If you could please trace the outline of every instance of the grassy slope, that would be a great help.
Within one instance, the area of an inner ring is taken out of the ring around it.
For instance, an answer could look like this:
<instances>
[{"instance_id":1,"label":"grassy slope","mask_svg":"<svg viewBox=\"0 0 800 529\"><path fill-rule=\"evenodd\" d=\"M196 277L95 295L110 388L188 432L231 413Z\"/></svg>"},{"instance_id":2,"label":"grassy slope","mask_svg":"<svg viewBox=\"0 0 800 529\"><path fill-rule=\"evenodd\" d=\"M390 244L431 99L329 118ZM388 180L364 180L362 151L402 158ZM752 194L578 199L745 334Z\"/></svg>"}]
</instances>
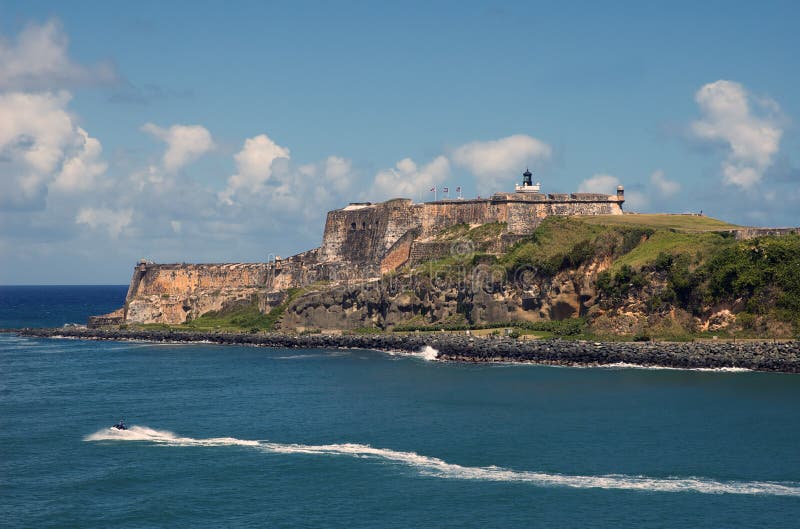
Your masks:
<instances>
[{"instance_id":1,"label":"grassy slope","mask_svg":"<svg viewBox=\"0 0 800 529\"><path fill-rule=\"evenodd\" d=\"M634 226L685 231L689 232L718 231L735 229L740 227L711 217L685 214L626 214L620 215L576 216L575 218L590 224L609 226Z\"/></svg>"},{"instance_id":2,"label":"grassy slope","mask_svg":"<svg viewBox=\"0 0 800 529\"><path fill-rule=\"evenodd\" d=\"M781 320L794 321L800 310L800 282L785 263L800 264L800 237L784 237L772 245L770 237L764 240L760 251L776 247L767 253L776 255L769 267L763 264L764 259L750 259L749 243L736 243L728 232L738 227L713 218L693 215L636 214L611 216L548 217L531 236L515 246L505 255L499 257L498 262L510 270L520 266L533 266L546 275L578 264L593 257L606 256L614 261L609 272L612 277L625 267L635 270L652 269L657 260L663 262L665 255L673 256L675 263L684 262L683 272L671 264L676 281L690 279L695 273L699 282L692 289L702 288L706 297L722 300L724 295L755 296L761 293L772 307L777 296L778 308L788 315ZM232 330L272 330L288 306L303 291L293 288L286 301L266 314L259 313L254 303L218 313L210 313L186 324L185 328ZM472 240L478 249L480 243L497 237L507 229L503 223L494 223L476 227L463 224L451 227L436 236L434 240ZM421 264L419 271L425 270L433 275L443 271L461 270L474 264L471 255L457 256ZM775 295L775 285L781 287Z\"/></svg>"},{"instance_id":3,"label":"grassy slope","mask_svg":"<svg viewBox=\"0 0 800 529\"><path fill-rule=\"evenodd\" d=\"M714 232L702 232L692 233L657 230L651 236L627 253L615 260L611 271L615 271L626 265L636 268L640 268L654 262L660 254L665 253L673 255L687 255L696 263L704 262L718 251L733 244L733 239Z\"/></svg>"},{"instance_id":4,"label":"grassy slope","mask_svg":"<svg viewBox=\"0 0 800 529\"><path fill-rule=\"evenodd\" d=\"M207 313L194 320L189 321L183 324L183 328L198 330L239 330L272 331L291 302L301 293L301 289L290 289L285 301L265 314L259 312L256 302L227 310Z\"/></svg>"}]
</instances>

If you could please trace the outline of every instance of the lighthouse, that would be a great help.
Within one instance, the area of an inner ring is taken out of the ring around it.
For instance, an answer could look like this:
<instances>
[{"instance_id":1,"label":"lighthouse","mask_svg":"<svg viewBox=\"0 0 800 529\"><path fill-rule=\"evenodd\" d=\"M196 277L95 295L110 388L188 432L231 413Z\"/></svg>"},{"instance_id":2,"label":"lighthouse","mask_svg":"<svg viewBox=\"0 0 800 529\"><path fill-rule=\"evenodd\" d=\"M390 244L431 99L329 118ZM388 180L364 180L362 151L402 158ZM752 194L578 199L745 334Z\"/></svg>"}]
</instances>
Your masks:
<instances>
[{"instance_id":1,"label":"lighthouse","mask_svg":"<svg viewBox=\"0 0 800 529\"><path fill-rule=\"evenodd\" d=\"M521 185L517 184L515 187L515 191L518 193L539 193L540 189L540 183L538 182L534 185L532 182L532 174L527 167L526 171L522 174L523 180Z\"/></svg>"}]
</instances>

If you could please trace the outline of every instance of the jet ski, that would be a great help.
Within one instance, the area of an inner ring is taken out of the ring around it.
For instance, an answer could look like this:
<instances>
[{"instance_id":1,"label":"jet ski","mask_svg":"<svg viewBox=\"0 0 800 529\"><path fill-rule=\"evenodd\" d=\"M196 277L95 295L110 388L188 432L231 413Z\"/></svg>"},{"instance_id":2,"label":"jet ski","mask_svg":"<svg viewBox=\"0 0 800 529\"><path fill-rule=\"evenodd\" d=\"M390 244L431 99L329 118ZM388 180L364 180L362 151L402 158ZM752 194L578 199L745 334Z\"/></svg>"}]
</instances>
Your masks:
<instances>
[{"instance_id":1,"label":"jet ski","mask_svg":"<svg viewBox=\"0 0 800 529\"><path fill-rule=\"evenodd\" d=\"M128 429L124 422L124 420L120 420L118 423L114 424L111 428L118 430L126 430Z\"/></svg>"}]
</instances>

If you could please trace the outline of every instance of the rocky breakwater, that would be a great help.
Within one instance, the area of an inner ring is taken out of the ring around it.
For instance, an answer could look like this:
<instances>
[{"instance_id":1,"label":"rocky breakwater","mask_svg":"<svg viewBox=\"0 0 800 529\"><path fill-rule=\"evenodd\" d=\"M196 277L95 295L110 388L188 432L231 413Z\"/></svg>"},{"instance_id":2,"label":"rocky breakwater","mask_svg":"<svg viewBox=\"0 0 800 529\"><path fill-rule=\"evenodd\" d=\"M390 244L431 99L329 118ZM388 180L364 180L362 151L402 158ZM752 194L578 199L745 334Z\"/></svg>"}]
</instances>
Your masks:
<instances>
[{"instance_id":1,"label":"rocky breakwater","mask_svg":"<svg viewBox=\"0 0 800 529\"><path fill-rule=\"evenodd\" d=\"M691 343L657 342L637 343L633 342L598 342L555 340L539 340L521 341L510 338L483 338L451 334L417 334L331 335L321 334L299 335L272 333L226 333L168 330L112 330L67 328L63 329L23 329L16 332L24 336L116 340L143 340L157 342L199 342L289 348L350 348L392 351L417 352L428 346L438 350L437 360L467 362L517 362L572 366L606 366L619 364L690 369L721 369L730 368L793 373L800 373L800 342L699 342Z\"/></svg>"}]
</instances>

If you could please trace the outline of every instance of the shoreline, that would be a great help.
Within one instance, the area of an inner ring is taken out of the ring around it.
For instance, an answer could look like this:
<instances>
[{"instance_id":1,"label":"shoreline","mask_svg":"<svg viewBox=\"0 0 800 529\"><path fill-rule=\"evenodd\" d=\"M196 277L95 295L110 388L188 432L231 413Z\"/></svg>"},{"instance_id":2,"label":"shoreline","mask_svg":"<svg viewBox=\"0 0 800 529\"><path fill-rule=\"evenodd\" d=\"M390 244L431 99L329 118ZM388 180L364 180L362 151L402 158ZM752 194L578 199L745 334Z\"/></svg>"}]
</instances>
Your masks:
<instances>
[{"instance_id":1,"label":"shoreline","mask_svg":"<svg viewBox=\"0 0 800 529\"><path fill-rule=\"evenodd\" d=\"M469 363L494 363L535 364L576 367L627 367L720 370L744 370L791 373L800 373L800 341L778 342L597 342L556 340L528 340L524 341L503 337L489 339L460 335L441 334L415 335L325 335L321 334L297 335L274 333L262 334L166 330L125 330L65 328L0 329L27 337L128 341L132 340L159 343L206 343L224 345L244 345L279 348L325 348L366 349L387 352L419 353L426 345L439 351L436 360Z\"/></svg>"}]
</instances>

